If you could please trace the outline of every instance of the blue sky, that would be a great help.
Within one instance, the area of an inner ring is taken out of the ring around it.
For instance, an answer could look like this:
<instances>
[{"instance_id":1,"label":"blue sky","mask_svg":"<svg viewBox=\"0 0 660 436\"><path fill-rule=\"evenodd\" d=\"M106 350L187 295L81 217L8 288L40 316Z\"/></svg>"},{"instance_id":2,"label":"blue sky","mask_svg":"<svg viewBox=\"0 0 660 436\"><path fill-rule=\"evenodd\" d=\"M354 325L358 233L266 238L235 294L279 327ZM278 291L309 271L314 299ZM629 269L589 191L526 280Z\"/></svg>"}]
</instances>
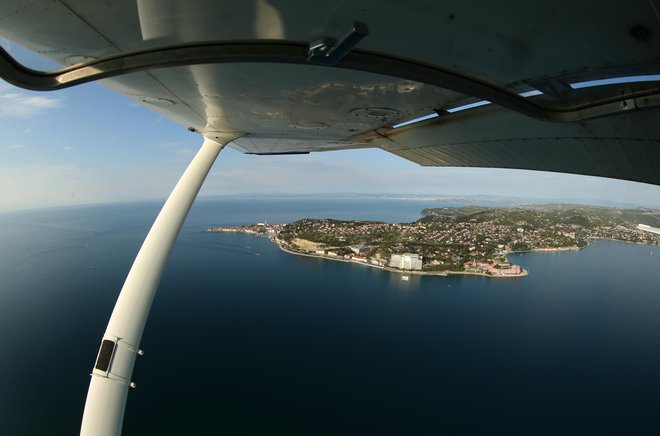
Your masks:
<instances>
[{"instance_id":1,"label":"blue sky","mask_svg":"<svg viewBox=\"0 0 660 436\"><path fill-rule=\"evenodd\" d=\"M97 84L90 84L51 93L26 92L0 81L0 212L29 208L165 198L202 142L202 137ZM660 208L660 187L636 183L581 176L522 171L487 169L433 168L422 167L380 150L358 150L294 156L250 156L227 148L220 155L199 196L271 194L275 195L341 193L452 195L494 195L585 202L621 203ZM43 59L5 41L0 41L17 58L35 68L53 68Z\"/></svg>"}]
</instances>

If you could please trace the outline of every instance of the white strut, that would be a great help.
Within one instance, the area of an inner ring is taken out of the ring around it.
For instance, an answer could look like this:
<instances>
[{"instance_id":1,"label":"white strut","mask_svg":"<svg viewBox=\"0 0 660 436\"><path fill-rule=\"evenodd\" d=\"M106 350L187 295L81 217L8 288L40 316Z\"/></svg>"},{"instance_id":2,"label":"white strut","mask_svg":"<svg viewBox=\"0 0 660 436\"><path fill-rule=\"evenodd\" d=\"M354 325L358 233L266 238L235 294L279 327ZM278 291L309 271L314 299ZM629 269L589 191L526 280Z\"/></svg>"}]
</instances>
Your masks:
<instances>
[{"instance_id":1,"label":"white strut","mask_svg":"<svg viewBox=\"0 0 660 436\"><path fill-rule=\"evenodd\" d=\"M84 436L117 436L121 434L124 412L129 388L135 386L131 379L136 356L141 353L139 346L148 314L168 257L183 223L200 188L222 147L238 136L227 136L214 141L206 139L174 188L151 228L129 272L111 315L92 373L83 416L80 434Z\"/></svg>"}]
</instances>

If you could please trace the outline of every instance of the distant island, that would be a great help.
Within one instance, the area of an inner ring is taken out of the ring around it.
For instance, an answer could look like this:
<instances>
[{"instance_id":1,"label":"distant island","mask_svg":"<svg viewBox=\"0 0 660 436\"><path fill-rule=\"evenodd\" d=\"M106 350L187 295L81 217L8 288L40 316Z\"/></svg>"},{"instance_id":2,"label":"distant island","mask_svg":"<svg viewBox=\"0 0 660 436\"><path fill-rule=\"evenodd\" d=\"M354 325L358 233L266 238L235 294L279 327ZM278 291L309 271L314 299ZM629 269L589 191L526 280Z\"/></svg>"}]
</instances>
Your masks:
<instances>
[{"instance_id":1,"label":"distant island","mask_svg":"<svg viewBox=\"0 0 660 436\"><path fill-rule=\"evenodd\" d=\"M554 204L550 205L532 205L509 208L474 206L433 208L421 210L423 217L415 222L394 224L375 221L354 221L308 218L285 224L269 224L265 222L245 226L208 228L208 232L242 232L268 237L284 251L294 254L346 262L351 262L400 273L431 275L467 274L495 277L519 277L527 275L527 271L507 259L506 254L533 251L559 251L578 250L586 246L590 239L609 239L634 243L660 245L660 211L645 209L629 209Z\"/></svg>"}]
</instances>

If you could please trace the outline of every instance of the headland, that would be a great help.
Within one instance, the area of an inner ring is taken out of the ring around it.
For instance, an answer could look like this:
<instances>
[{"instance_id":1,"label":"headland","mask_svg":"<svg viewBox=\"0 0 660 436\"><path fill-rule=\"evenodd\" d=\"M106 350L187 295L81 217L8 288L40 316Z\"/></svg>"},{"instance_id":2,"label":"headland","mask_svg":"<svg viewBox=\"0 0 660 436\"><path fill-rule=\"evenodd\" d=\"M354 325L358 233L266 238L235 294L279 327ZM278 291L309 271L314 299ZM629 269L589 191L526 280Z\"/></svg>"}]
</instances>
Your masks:
<instances>
[{"instance_id":1,"label":"headland","mask_svg":"<svg viewBox=\"0 0 660 436\"><path fill-rule=\"evenodd\" d=\"M374 221L352 221L329 219L307 218L286 224L270 224L263 222L245 226L208 228L209 232L242 232L267 237L287 253L335 261L348 262L403 274L432 275L446 276L459 274L484 276L496 278L513 278L526 276L529 272L507 260L508 253L529 252L558 252L579 250L587 245L590 239L610 239L628 242L660 245L660 235L642 230L638 223L660 226L660 211L641 209L628 209L567 205L539 205L510 208L499 208L476 206L423 209L423 218L411 223L390 223Z\"/></svg>"}]
</instances>

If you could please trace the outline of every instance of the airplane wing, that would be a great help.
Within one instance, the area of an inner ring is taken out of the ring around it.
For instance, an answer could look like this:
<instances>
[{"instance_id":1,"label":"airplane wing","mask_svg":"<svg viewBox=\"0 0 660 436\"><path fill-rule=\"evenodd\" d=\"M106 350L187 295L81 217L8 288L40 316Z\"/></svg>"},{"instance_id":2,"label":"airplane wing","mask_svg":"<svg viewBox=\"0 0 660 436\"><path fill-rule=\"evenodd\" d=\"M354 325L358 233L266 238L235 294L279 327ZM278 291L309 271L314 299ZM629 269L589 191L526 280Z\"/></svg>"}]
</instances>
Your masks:
<instances>
[{"instance_id":1,"label":"airplane wing","mask_svg":"<svg viewBox=\"0 0 660 436\"><path fill-rule=\"evenodd\" d=\"M585 174L660 184L660 119L656 108L660 103L660 17L657 0L556 2L505 1L472 3L455 1L297 1L125 0L98 2L82 0L4 0L0 6L0 35L44 55L62 65L62 70L48 73L29 70L4 52L0 60L0 76L27 89L54 90L95 80L206 137L239 136L229 146L246 153L263 154L303 153L375 146L422 165L513 168ZM429 119L401 126L422 117Z\"/></svg>"}]
</instances>

